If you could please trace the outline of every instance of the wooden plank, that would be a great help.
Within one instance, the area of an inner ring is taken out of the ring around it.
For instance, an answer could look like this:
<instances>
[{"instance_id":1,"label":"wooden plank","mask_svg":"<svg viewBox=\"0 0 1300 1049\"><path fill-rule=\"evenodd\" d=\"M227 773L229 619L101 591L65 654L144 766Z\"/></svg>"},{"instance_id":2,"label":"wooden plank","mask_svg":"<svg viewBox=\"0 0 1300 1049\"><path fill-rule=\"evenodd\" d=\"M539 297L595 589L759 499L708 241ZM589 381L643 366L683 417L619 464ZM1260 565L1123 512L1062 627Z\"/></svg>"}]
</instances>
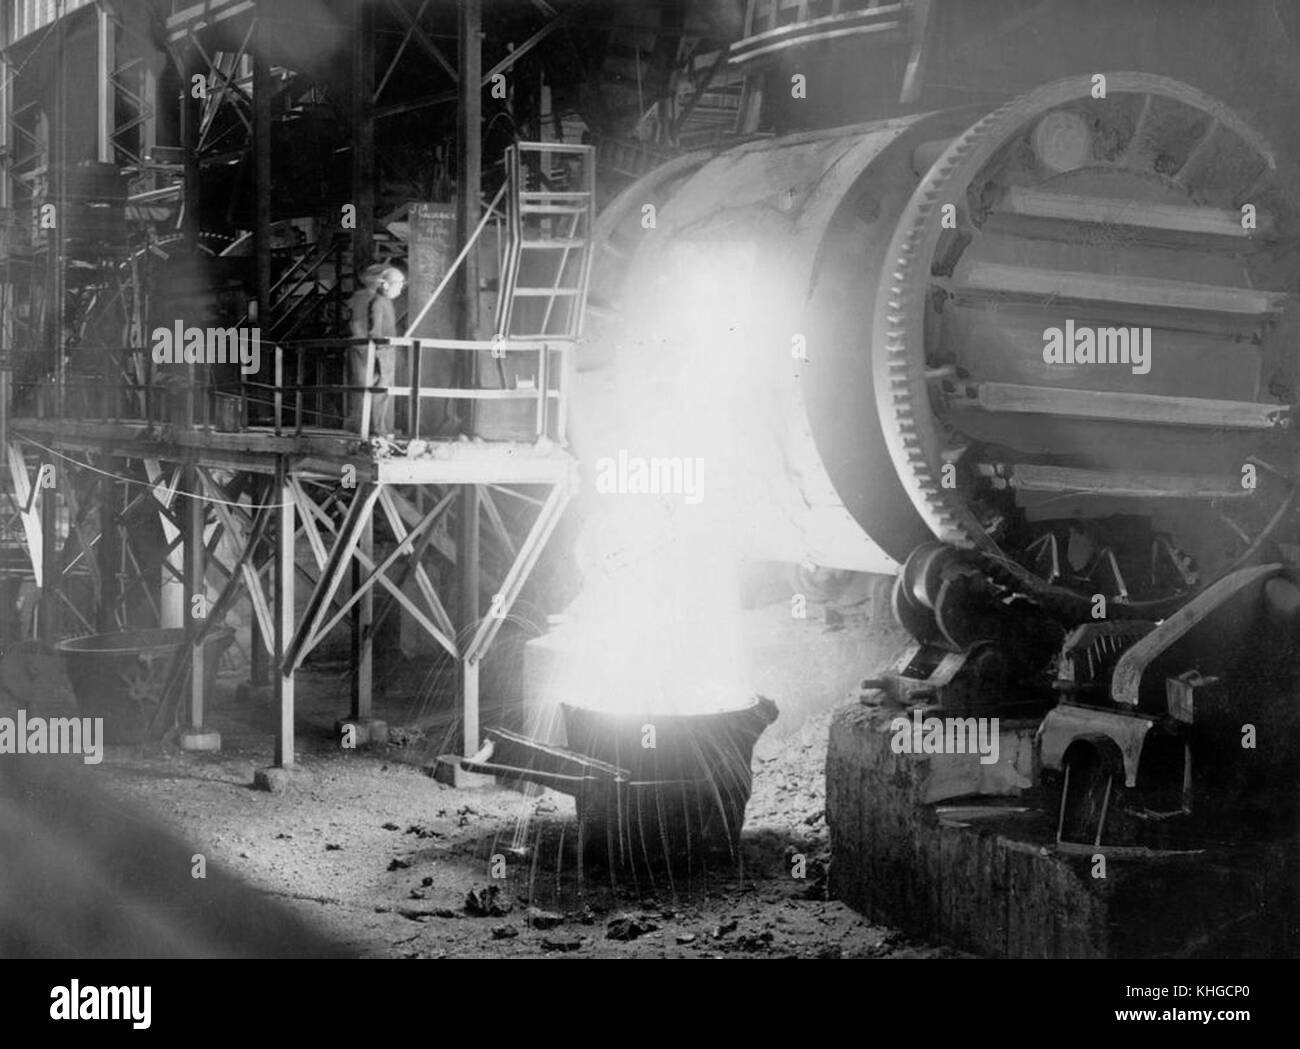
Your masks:
<instances>
[{"instance_id":1,"label":"wooden plank","mask_svg":"<svg viewBox=\"0 0 1300 1049\"><path fill-rule=\"evenodd\" d=\"M1055 271L976 261L951 285L956 293L998 293L1029 296L1050 300L1110 302L1129 305L1257 316L1262 316L1281 310L1288 297L1286 293L1126 275Z\"/></svg>"},{"instance_id":2,"label":"wooden plank","mask_svg":"<svg viewBox=\"0 0 1300 1049\"><path fill-rule=\"evenodd\" d=\"M1054 364L1043 361L1044 328L1057 325L1058 319L1039 309L965 309L945 310L940 319L939 341L956 348L955 366L979 381L1123 392L1139 391L1157 395L1196 397L1209 394L1221 400L1252 401L1259 398L1262 348L1247 338L1225 336L1211 331L1171 330L1152 323L1154 318L1136 318L1139 327L1151 326L1152 372L1137 380L1129 367L1102 367L1086 364ZM1093 332L1095 341L1098 329L1134 327L1114 323L1113 311L1109 317L1099 318ZM1086 309L1073 311L1076 328L1093 325ZM937 370L932 381L956 378ZM1122 343L1115 336L1114 354L1121 357ZM1112 344L1109 340L1104 348L1109 359ZM1132 331L1128 336L1131 357Z\"/></svg>"},{"instance_id":3,"label":"wooden plank","mask_svg":"<svg viewBox=\"0 0 1300 1049\"><path fill-rule=\"evenodd\" d=\"M1242 228L1240 211L1187 205L1165 204L1127 199L1080 195L1017 186L1011 187L992 213L1090 223L1244 239L1252 235L1266 235L1273 232L1274 222L1272 214L1260 213L1256 215L1257 228L1251 232Z\"/></svg>"},{"instance_id":4,"label":"wooden plank","mask_svg":"<svg viewBox=\"0 0 1300 1049\"><path fill-rule=\"evenodd\" d=\"M1124 470L1101 470L1031 464L1017 464L1009 468L1009 482L1013 488L1045 492L1091 493L1118 496L1157 498L1251 498L1253 490L1243 488L1237 475L1154 473Z\"/></svg>"},{"instance_id":5,"label":"wooden plank","mask_svg":"<svg viewBox=\"0 0 1300 1049\"><path fill-rule=\"evenodd\" d=\"M1084 418L1168 425L1238 429L1273 429L1290 418L1291 407L1274 404L1057 388L998 383L980 383L975 386L974 403L988 411L1070 416Z\"/></svg>"},{"instance_id":6,"label":"wooden plank","mask_svg":"<svg viewBox=\"0 0 1300 1049\"><path fill-rule=\"evenodd\" d=\"M478 400L537 399L540 393L536 388L514 389L477 389L454 387L420 387L417 394L421 397L434 398ZM385 387L392 395L409 394L410 388L401 386Z\"/></svg>"}]
</instances>

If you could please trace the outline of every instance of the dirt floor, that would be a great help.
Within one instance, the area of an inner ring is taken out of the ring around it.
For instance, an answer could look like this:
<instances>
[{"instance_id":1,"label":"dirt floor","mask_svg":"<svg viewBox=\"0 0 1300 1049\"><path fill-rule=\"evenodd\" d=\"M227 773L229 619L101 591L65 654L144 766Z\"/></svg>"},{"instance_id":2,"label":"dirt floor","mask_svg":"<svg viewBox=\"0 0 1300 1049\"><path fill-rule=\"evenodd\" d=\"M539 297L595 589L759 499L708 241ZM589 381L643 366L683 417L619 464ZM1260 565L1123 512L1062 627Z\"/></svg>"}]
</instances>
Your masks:
<instances>
[{"instance_id":1,"label":"dirt floor","mask_svg":"<svg viewBox=\"0 0 1300 1049\"><path fill-rule=\"evenodd\" d=\"M826 897L824 871L830 855L824 815L824 767L829 715L821 715L754 761L755 778L739 858L673 877L664 868L619 876L589 867L579 875L572 799L548 790L532 797L504 788L458 789L437 782L424 770L438 750L436 719L387 717L418 728L392 728L389 743L344 751L331 730L347 696L339 673L316 671L298 675L298 760L302 771L283 792L269 793L252 787L254 770L271 764L272 708L235 701L235 675L221 681L212 720L223 736L219 755L185 754L170 747L115 749L95 772L107 789L136 800L189 840L209 861L234 871L364 957L485 957L906 957L954 955L946 948L915 944Z\"/></svg>"}]
</instances>

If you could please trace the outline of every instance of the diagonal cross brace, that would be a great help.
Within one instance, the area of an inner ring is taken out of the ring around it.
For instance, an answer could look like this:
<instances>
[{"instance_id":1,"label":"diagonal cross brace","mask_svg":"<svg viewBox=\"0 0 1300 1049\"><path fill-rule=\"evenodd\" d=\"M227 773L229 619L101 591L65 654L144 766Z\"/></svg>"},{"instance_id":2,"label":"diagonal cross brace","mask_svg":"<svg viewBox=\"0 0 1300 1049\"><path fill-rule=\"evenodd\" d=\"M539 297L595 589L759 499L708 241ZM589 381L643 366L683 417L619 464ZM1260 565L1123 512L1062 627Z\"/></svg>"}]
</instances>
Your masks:
<instances>
[{"instance_id":1,"label":"diagonal cross brace","mask_svg":"<svg viewBox=\"0 0 1300 1049\"><path fill-rule=\"evenodd\" d=\"M457 71L445 57L420 26L417 19L413 19L402 5L389 0L389 8L402 19L408 25L408 35L413 35L421 45L435 60L454 83L459 83L459 76ZM424 10L422 5L420 12Z\"/></svg>"},{"instance_id":2,"label":"diagonal cross brace","mask_svg":"<svg viewBox=\"0 0 1300 1049\"><path fill-rule=\"evenodd\" d=\"M239 559L238 570L243 578L246 591L258 622L262 642L268 654L273 654L274 623L259 573L250 561L252 557ZM201 483L212 497L211 503L222 527L232 540L238 540L242 535L246 542L251 542L251 537L240 531L231 508L224 503L223 494L217 487L206 469L198 468L197 472ZM229 574L235 575L233 568Z\"/></svg>"},{"instance_id":3,"label":"diagonal cross brace","mask_svg":"<svg viewBox=\"0 0 1300 1049\"><path fill-rule=\"evenodd\" d=\"M38 588L42 586L43 564L43 538L39 514L29 505L34 499L36 489L28 478L25 459L16 442L10 441L7 447L9 466L13 488L32 566L35 584Z\"/></svg>"},{"instance_id":4,"label":"diagonal cross brace","mask_svg":"<svg viewBox=\"0 0 1300 1049\"><path fill-rule=\"evenodd\" d=\"M449 492L437 503L432 511L417 522L408 533L389 491L385 489L381 494L380 501L395 536L404 547L408 538L423 530L432 528L438 514L452 503L456 493ZM418 586L439 626L447 635L453 635L456 631L423 565L418 559L418 554L413 550L411 555L414 559L411 567Z\"/></svg>"},{"instance_id":5,"label":"diagonal cross brace","mask_svg":"<svg viewBox=\"0 0 1300 1049\"><path fill-rule=\"evenodd\" d=\"M474 635L464 653L466 663L474 664L482 660L522 589L574 492L572 482L555 484L520 548L520 551L507 574L491 613L480 621Z\"/></svg>"},{"instance_id":6,"label":"diagonal cross brace","mask_svg":"<svg viewBox=\"0 0 1300 1049\"><path fill-rule=\"evenodd\" d=\"M402 606L422 628L454 658L460 657L453 632L444 632L426 616L403 591L384 576L380 576L376 581L387 590L392 599ZM318 520L334 534L337 542L338 531L319 506L299 487L295 493L303 502L301 508L304 521ZM373 571L375 566L373 560L357 549L353 555L367 571ZM317 639L300 655L300 661L323 635L317 632ZM322 567L325 561L324 548L317 533L315 542L320 543ZM314 523L308 531L309 538L315 533Z\"/></svg>"},{"instance_id":7,"label":"diagonal cross brace","mask_svg":"<svg viewBox=\"0 0 1300 1049\"><path fill-rule=\"evenodd\" d=\"M454 498L454 493L448 493L407 534L398 536L399 540L394 549L377 565L366 563L370 560L358 551L354 556L363 561L370 571L370 575L356 587L353 593L337 612L308 638L304 651L311 651L364 595L377 584L385 585L390 592L401 593L386 579L385 572L415 541L424 530L432 526L438 516ZM420 615L416 618L450 654L455 655L455 646L451 636L454 632L448 619L443 630L432 629L427 617ZM442 611L442 617L446 620L446 615L434 594L437 610ZM413 605L407 603L408 610L414 611Z\"/></svg>"},{"instance_id":8,"label":"diagonal cross brace","mask_svg":"<svg viewBox=\"0 0 1300 1049\"><path fill-rule=\"evenodd\" d=\"M316 637L327 613L329 604L340 586L380 493L380 485L367 483L358 491L326 565L309 600L305 616L296 631L285 653L285 663L296 669L309 650L309 640Z\"/></svg>"},{"instance_id":9,"label":"diagonal cross brace","mask_svg":"<svg viewBox=\"0 0 1300 1049\"><path fill-rule=\"evenodd\" d=\"M223 621L238 588L238 572L233 570L223 589L198 626L187 639L187 643L178 647L169 664L159 702L150 721L149 727L152 732L162 721L165 709L170 712L176 701L180 685L189 670L195 649L200 647L215 624ZM270 521L272 506L263 503L254 522L248 542L241 551L235 566L237 570L245 564L260 541Z\"/></svg>"}]
</instances>

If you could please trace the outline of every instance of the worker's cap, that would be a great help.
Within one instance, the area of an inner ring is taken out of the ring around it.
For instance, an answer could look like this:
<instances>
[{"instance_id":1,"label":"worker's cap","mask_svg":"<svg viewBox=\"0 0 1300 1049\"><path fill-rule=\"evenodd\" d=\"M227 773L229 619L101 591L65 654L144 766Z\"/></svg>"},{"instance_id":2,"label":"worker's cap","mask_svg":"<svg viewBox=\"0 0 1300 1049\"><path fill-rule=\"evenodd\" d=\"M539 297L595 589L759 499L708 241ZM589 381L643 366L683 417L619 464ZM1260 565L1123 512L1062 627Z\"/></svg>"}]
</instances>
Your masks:
<instances>
[{"instance_id":1,"label":"worker's cap","mask_svg":"<svg viewBox=\"0 0 1300 1049\"><path fill-rule=\"evenodd\" d=\"M367 266L361 271L361 280L367 287L375 287L383 277L386 270L391 268L379 263L375 263Z\"/></svg>"},{"instance_id":2,"label":"worker's cap","mask_svg":"<svg viewBox=\"0 0 1300 1049\"><path fill-rule=\"evenodd\" d=\"M405 273L400 269L394 266L389 265L382 267L380 278L383 282L391 283L405 283L406 277Z\"/></svg>"}]
</instances>

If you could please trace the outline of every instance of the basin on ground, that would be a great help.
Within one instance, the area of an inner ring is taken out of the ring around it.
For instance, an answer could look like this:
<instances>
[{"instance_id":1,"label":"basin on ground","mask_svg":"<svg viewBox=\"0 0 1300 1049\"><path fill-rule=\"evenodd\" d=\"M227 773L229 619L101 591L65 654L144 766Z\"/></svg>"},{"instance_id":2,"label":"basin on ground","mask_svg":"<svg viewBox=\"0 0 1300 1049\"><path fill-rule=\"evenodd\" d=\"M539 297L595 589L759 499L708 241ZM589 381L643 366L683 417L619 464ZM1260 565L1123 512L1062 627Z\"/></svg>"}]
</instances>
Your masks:
<instances>
[{"instance_id":1,"label":"basin on ground","mask_svg":"<svg viewBox=\"0 0 1300 1049\"><path fill-rule=\"evenodd\" d=\"M66 660L67 670L82 716L104 717L104 738L111 742L137 742L148 735L149 724L159 704L168 669L180 648L186 643L186 630L179 628L154 628L92 635L61 641L54 647ZM205 696L212 696L220 657L234 640L234 630L223 627L210 631L203 644Z\"/></svg>"}]
</instances>

